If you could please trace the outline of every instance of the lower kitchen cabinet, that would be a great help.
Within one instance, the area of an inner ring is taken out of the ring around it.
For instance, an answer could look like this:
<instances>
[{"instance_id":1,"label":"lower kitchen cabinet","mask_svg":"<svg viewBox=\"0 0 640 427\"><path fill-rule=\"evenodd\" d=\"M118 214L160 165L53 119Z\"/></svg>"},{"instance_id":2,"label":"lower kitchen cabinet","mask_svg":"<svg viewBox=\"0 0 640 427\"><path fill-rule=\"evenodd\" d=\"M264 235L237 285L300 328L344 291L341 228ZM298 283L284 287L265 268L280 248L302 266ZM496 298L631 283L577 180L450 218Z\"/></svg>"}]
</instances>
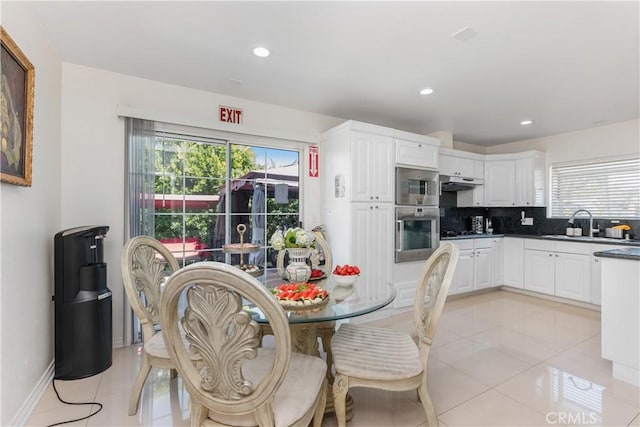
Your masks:
<instances>
[{"instance_id":1,"label":"lower kitchen cabinet","mask_svg":"<svg viewBox=\"0 0 640 427\"><path fill-rule=\"evenodd\" d=\"M503 242L504 246L503 248L504 252L503 284L508 286L522 289L524 286L524 238L505 237Z\"/></svg>"},{"instance_id":2,"label":"lower kitchen cabinet","mask_svg":"<svg viewBox=\"0 0 640 427\"><path fill-rule=\"evenodd\" d=\"M591 266L590 245L578 243L569 243L530 239L525 242L524 288L528 290L585 302L591 302Z\"/></svg>"},{"instance_id":3,"label":"lower kitchen cabinet","mask_svg":"<svg viewBox=\"0 0 640 427\"><path fill-rule=\"evenodd\" d=\"M496 238L491 238L491 250L492 272L492 286L499 286L504 284L504 238L500 237Z\"/></svg>"},{"instance_id":4,"label":"lower kitchen cabinet","mask_svg":"<svg viewBox=\"0 0 640 427\"><path fill-rule=\"evenodd\" d=\"M493 271L494 265L493 239L481 238L477 239L463 239L451 241L459 250L459 258L451 285L449 294L454 294L468 292L479 289L488 288L494 285Z\"/></svg>"},{"instance_id":5,"label":"lower kitchen cabinet","mask_svg":"<svg viewBox=\"0 0 640 427\"><path fill-rule=\"evenodd\" d=\"M555 261L553 252L526 249L524 257L524 289L547 294L554 295L555 291Z\"/></svg>"},{"instance_id":6,"label":"lower kitchen cabinet","mask_svg":"<svg viewBox=\"0 0 640 427\"><path fill-rule=\"evenodd\" d=\"M601 258L593 256L593 252L617 249L623 249L625 246L618 246L599 244L592 244L590 251L592 253L590 257L591 281L591 298L590 302L597 305L601 305L602 295L601 297L602 279L602 265Z\"/></svg>"}]
</instances>

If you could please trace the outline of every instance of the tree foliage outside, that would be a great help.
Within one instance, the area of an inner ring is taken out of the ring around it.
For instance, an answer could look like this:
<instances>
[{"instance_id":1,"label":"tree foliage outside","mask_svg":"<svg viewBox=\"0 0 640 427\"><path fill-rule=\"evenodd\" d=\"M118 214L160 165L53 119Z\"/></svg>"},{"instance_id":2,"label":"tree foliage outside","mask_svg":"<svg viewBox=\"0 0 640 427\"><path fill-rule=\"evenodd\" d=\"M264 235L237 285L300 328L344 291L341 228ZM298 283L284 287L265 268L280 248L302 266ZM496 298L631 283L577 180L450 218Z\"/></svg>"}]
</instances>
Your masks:
<instances>
[{"instance_id":1,"label":"tree foliage outside","mask_svg":"<svg viewBox=\"0 0 640 427\"><path fill-rule=\"evenodd\" d=\"M159 139L156 145L156 175L155 190L156 194L200 195L220 195L225 185L225 178L227 173L226 152L226 145L202 143L187 141ZM159 239L189 237L197 237L203 242L207 242L215 221L216 207L204 209L185 209L184 214L182 209L157 209L155 220L155 237ZM232 145L231 152L232 177L240 177L255 168L255 153L247 146Z\"/></svg>"},{"instance_id":2,"label":"tree foliage outside","mask_svg":"<svg viewBox=\"0 0 640 427\"><path fill-rule=\"evenodd\" d=\"M207 195L220 196L226 182L227 168L226 157L227 145L158 138L156 144L155 168L156 172L155 194L178 195ZM211 247L211 236L218 216L217 203L212 203L209 208L191 209L183 210L181 202L178 207L157 208L155 212L155 238L160 239L194 237ZM277 227L294 227L298 225L299 215L299 199L290 197L288 204L276 204L274 197L267 197L266 243ZM241 177L253 170L265 170L265 165L256 164L256 155L249 146L231 144L231 175L233 179ZM251 211L250 204L247 205L247 216Z\"/></svg>"}]
</instances>

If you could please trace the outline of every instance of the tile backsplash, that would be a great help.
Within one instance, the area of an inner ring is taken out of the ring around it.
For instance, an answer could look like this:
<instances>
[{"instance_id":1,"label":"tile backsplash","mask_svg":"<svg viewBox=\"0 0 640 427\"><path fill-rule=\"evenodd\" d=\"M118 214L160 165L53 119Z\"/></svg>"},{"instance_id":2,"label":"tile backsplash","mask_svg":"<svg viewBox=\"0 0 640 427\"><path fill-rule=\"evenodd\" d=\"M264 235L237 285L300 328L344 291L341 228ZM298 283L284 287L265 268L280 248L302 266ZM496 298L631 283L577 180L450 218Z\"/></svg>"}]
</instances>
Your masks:
<instances>
[{"instance_id":1,"label":"tile backsplash","mask_svg":"<svg viewBox=\"0 0 640 427\"><path fill-rule=\"evenodd\" d=\"M519 234L528 235L565 234L568 219L546 218L546 207L482 208L462 208L452 207L441 199L441 221L440 228L442 232L449 230L459 232L469 229L468 217L480 215L491 219L495 234ZM631 238L640 238L640 220L631 220L621 219L619 224L628 224L631 228ZM612 226L611 220L616 220L616 218L594 218L594 228L600 227L602 237L606 228ZM589 221L588 217L581 216L575 219L575 224L583 229L583 235L588 235ZM520 220L522 210L527 218L533 218L533 225L522 225Z\"/></svg>"}]
</instances>

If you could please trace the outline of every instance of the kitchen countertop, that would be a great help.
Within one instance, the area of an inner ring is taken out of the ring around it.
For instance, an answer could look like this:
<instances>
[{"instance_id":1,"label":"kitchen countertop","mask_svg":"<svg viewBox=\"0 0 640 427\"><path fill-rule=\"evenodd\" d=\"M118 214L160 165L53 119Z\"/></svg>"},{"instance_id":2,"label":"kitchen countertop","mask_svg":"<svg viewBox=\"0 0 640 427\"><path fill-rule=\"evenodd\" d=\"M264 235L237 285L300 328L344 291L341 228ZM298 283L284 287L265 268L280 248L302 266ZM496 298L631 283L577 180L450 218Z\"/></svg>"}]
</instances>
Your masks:
<instances>
[{"instance_id":1,"label":"kitchen countertop","mask_svg":"<svg viewBox=\"0 0 640 427\"><path fill-rule=\"evenodd\" d=\"M593 243L614 245L621 246L640 247L640 240L630 240L599 237L590 237L586 236L572 237L561 235L533 235L511 234L470 234L468 235L464 235L448 237L440 237L441 241L484 238L503 237L511 237L533 239L583 243Z\"/></svg>"},{"instance_id":2,"label":"kitchen countertop","mask_svg":"<svg viewBox=\"0 0 640 427\"><path fill-rule=\"evenodd\" d=\"M485 233L483 234L472 234L455 236L443 237L440 238L441 241L450 240L472 239L484 238L503 237L506 235L502 234L489 234Z\"/></svg>"},{"instance_id":3,"label":"kitchen countertop","mask_svg":"<svg viewBox=\"0 0 640 427\"><path fill-rule=\"evenodd\" d=\"M594 256L608 258L626 259L640 261L640 248L631 247L629 248L609 250L596 252L595 251Z\"/></svg>"}]
</instances>

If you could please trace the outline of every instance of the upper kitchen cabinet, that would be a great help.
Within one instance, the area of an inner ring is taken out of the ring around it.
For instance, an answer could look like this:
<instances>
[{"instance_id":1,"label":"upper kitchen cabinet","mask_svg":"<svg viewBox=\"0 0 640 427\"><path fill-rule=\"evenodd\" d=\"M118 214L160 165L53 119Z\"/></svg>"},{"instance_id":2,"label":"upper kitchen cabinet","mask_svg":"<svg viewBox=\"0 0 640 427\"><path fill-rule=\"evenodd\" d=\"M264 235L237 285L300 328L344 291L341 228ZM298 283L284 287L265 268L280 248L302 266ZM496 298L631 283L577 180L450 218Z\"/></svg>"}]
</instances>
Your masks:
<instances>
[{"instance_id":1,"label":"upper kitchen cabinet","mask_svg":"<svg viewBox=\"0 0 640 427\"><path fill-rule=\"evenodd\" d=\"M441 148L439 158L439 171L441 175L455 176L458 177L483 179L483 165L482 156L471 153Z\"/></svg>"},{"instance_id":2,"label":"upper kitchen cabinet","mask_svg":"<svg viewBox=\"0 0 640 427\"><path fill-rule=\"evenodd\" d=\"M324 201L344 198L351 202L393 202L394 184L394 146L393 129L353 121L349 121L324 133L321 137L320 141L323 158L321 164L323 174L335 185L329 186L325 185Z\"/></svg>"},{"instance_id":3,"label":"upper kitchen cabinet","mask_svg":"<svg viewBox=\"0 0 640 427\"><path fill-rule=\"evenodd\" d=\"M485 188L485 205L506 207L511 206L525 207L530 206L545 206L544 185L545 181L544 172L545 163L544 153L536 151L527 151L522 153L486 156L484 166Z\"/></svg>"},{"instance_id":4,"label":"upper kitchen cabinet","mask_svg":"<svg viewBox=\"0 0 640 427\"><path fill-rule=\"evenodd\" d=\"M396 165L401 166L415 167L438 170L438 157L439 141L435 138L398 131L395 131L394 135L395 143L395 152L396 156L395 161Z\"/></svg>"}]
</instances>

